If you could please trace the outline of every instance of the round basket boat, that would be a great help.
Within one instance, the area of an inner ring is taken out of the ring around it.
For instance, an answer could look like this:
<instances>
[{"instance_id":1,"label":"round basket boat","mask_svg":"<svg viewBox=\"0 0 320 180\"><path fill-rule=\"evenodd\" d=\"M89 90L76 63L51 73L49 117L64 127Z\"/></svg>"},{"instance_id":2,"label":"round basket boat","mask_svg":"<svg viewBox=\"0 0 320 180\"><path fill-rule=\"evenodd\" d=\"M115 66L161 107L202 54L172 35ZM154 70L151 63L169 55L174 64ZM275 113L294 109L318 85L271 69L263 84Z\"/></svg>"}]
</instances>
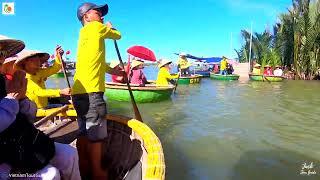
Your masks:
<instances>
[{"instance_id":1,"label":"round basket boat","mask_svg":"<svg viewBox=\"0 0 320 180\"><path fill-rule=\"evenodd\" d=\"M197 84L201 82L201 77L203 76L199 75L191 75L193 76L181 77L179 78L178 82L179 86L181 84L187 84L185 85L192 84Z\"/></svg>"},{"instance_id":2,"label":"round basket boat","mask_svg":"<svg viewBox=\"0 0 320 180\"><path fill-rule=\"evenodd\" d=\"M103 166L108 168L109 179L127 179L148 180L152 179L157 180L163 180L165 177L165 166L163 150L160 140L152 130L145 124L137 120L131 118L115 115L107 115L106 119L108 122L107 129L108 127L108 137L104 140L103 155ZM62 121L52 128L48 128L43 131L57 142L68 144L72 142L77 138L78 132L78 124L75 117L71 117Z\"/></svg>"},{"instance_id":3,"label":"round basket boat","mask_svg":"<svg viewBox=\"0 0 320 180\"><path fill-rule=\"evenodd\" d=\"M273 76L257 75L249 74L249 76L250 80L255 81L271 82L280 82L284 80L285 78L281 76Z\"/></svg>"},{"instance_id":4,"label":"round basket boat","mask_svg":"<svg viewBox=\"0 0 320 180\"><path fill-rule=\"evenodd\" d=\"M210 73L210 78L216 80L222 80L227 81L238 80L240 76L236 74L225 75Z\"/></svg>"},{"instance_id":5,"label":"round basket boat","mask_svg":"<svg viewBox=\"0 0 320 180\"><path fill-rule=\"evenodd\" d=\"M200 75L204 78L210 77L210 71L205 71L197 70L199 71L195 71L195 75L196 74Z\"/></svg>"},{"instance_id":6,"label":"round basket boat","mask_svg":"<svg viewBox=\"0 0 320 180\"><path fill-rule=\"evenodd\" d=\"M60 72L56 73L50 76L50 77L55 78L64 78L64 73L63 72ZM71 72L68 72L66 73L68 77L69 76L71 75Z\"/></svg>"},{"instance_id":7,"label":"round basket boat","mask_svg":"<svg viewBox=\"0 0 320 180\"><path fill-rule=\"evenodd\" d=\"M134 96L134 98L137 103L148 103L157 102L165 100L170 99L174 87L173 85L165 86L157 86L154 84L147 84L146 86L142 87L135 85L131 85L131 89ZM127 102L131 101L127 85L125 84L107 82L105 87L106 87L105 95L107 96L109 100L122 101Z\"/></svg>"}]
</instances>

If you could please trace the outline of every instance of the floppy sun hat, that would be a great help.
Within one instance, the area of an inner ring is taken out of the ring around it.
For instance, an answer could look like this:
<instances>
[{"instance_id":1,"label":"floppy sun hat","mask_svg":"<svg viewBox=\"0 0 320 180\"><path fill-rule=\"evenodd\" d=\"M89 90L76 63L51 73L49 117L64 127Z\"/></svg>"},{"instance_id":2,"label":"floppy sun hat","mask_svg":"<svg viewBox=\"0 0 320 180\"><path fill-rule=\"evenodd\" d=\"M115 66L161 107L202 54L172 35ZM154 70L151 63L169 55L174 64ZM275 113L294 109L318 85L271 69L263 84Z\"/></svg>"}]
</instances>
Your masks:
<instances>
[{"instance_id":1,"label":"floppy sun hat","mask_svg":"<svg viewBox=\"0 0 320 180\"><path fill-rule=\"evenodd\" d=\"M25 47L25 43L24 45L23 41L12 39L2 35L0 35L0 56L7 58L12 56L18 53L24 49Z\"/></svg>"},{"instance_id":2,"label":"floppy sun hat","mask_svg":"<svg viewBox=\"0 0 320 180\"><path fill-rule=\"evenodd\" d=\"M51 56L47 53L35 50L25 50L18 54L18 58L15 63L15 66L19 67L21 64L23 62L29 58L32 57L36 56L40 59L40 63L42 64L47 61L50 57Z\"/></svg>"},{"instance_id":3,"label":"floppy sun hat","mask_svg":"<svg viewBox=\"0 0 320 180\"><path fill-rule=\"evenodd\" d=\"M83 15L84 17L84 14L93 9L98 11L101 12L102 16L102 17L106 15L108 12L108 6L107 4L101 5L99 6L93 3L87 3L89 2L85 3L84 3L80 5L77 11L77 16L80 22L81 20L82 22Z\"/></svg>"}]
</instances>

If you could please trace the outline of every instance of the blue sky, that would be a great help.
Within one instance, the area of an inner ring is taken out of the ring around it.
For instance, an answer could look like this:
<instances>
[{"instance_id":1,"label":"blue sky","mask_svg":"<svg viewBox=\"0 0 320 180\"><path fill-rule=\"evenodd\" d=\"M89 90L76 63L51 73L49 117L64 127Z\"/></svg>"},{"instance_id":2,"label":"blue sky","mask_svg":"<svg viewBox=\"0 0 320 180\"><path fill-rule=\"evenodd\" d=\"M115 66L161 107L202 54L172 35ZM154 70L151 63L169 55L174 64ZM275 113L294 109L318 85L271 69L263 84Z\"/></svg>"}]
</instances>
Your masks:
<instances>
[{"instance_id":1,"label":"blue sky","mask_svg":"<svg viewBox=\"0 0 320 180\"><path fill-rule=\"evenodd\" d=\"M258 0L130 0L122 1L118 0L100 1L94 0L93 2L97 4L108 3L109 7L109 14L105 17L105 21L110 20L114 27L121 31L123 37L118 43L121 50L122 58L127 59L126 49L133 45L143 45L152 49L155 53L157 58L161 58L165 57L175 61L177 57L173 53L182 51L188 53L198 56L220 56L225 55L229 57L236 57L235 52L231 50L231 44L233 48L239 48L241 44L240 29L249 29L252 21L254 31L262 31L267 27L271 27L276 21L279 13L284 12L291 5L291 0L270 0L266 1ZM24 0L6 1L0 0L0 2L15 2L15 15L11 16L0 15L1 28L0 33L7 36L16 38L25 41L27 48L45 51L53 54L55 46L58 44L62 45L66 50L71 50L70 58L75 59L76 54L78 34L81 26L77 19L76 14L77 7L84 1L58 0L53 1L47 0ZM112 41L107 41L107 61L117 59L115 50Z\"/></svg>"}]
</instances>

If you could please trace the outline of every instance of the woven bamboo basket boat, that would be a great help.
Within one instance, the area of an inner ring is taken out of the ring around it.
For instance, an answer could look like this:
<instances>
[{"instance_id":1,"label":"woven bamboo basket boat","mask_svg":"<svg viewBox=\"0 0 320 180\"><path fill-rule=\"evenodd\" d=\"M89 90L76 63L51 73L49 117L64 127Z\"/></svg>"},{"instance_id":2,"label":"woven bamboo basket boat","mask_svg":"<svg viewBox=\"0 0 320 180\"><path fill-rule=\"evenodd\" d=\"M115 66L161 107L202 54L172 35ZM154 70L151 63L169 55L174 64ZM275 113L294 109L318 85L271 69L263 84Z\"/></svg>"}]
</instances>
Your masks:
<instances>
[{"instance_id":1,"label":"woven bamboo basket boat","mask_svg":"<svg viewBox=\"0 0 320 180\"><path fill-rule=\"evenodd\" d=\"M170 99L174 87L173 85L165 86L157 86L154 84L146 84L146 86L141 87L139 86L131 85L131 87L134 98L137 103L148 103L159 102L165 100ZM109 100L111 100L129 102L131 101L127 85L125 84L107 82L105 87L106 87L105 95L107 96Z\"/></svg>"},{"instance_id":2,"label":"woven bamboo basket boat","mask_svg":"<svg viewBox=\"0 0 320 180\"><path fill-rule=\"evenodd\" d=\"M149 180L161 180L165 179L165 164L163 151L161 143L159 139L153 131L145 124L137 120L127 117L108 114L106 118L108 125L108 137L104 140L103 163L108 169L109 177L111 179L126 179ZM62 118L65 112L61 112L54 116L56 120L53 120L55 125L50 128L43 127L44 124L40 125L37 121L34 126L38 127L57 142L68 144L72 143L77 138L78 132L78 125L76 117L73 116ZM67 109L65 105L63 108Z\"/></svg>"}]
</instances>

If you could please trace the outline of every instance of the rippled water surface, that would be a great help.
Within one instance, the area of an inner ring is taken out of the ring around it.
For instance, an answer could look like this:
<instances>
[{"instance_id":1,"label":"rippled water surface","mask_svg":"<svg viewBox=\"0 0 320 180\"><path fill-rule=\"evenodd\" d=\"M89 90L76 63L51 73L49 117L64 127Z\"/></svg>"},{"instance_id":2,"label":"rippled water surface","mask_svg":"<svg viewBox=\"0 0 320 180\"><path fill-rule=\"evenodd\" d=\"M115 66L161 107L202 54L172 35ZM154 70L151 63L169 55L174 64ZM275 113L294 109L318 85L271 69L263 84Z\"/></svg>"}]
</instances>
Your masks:
<instances>
[{"instance_id":1,"label":"rippled water surface","mask_svg":"<svg viewBox=\"0 0 320 180\"><path fill-rule=\"evenodd\" d=\"M233 82L215 81L204 78L200 85L179 85L176 94L172 95L171 100L153 104L138 104L144 121L152 128L161 140L164 150L166 161L166 179L219 179L244 179L320 179L320 81L287 81L279 83L255 82ZM133 116L132 106L128 103L123 103L108 101L109 112ZM304 161L309 165L312 161L315 168L311 168L318 174L308 176L300 174ZM50 79L48 83L49 87L60 86L65 86L63 79L57 80ZM154 67L146 69L149 79L155 79L156 75Z\"/></svg>"}]
</instances>

